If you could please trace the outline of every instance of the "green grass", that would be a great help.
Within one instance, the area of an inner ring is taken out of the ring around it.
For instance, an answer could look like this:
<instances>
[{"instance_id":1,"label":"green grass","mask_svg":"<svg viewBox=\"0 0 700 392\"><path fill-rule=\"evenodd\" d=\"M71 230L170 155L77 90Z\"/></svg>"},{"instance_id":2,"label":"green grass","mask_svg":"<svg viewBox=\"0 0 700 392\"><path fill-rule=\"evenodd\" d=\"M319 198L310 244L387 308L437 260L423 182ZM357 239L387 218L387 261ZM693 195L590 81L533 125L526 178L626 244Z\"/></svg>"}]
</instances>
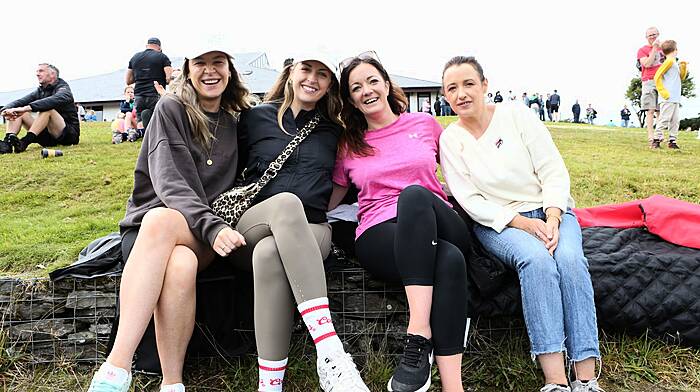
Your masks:
<instances>
[{"instance_id":1,"label":"green grass","mask_svg":"<svg viewBox=\"0 0 700 392\"><path fill-rule=\"evenodd\" d=\"M33 146L24 154L0 155L0 164L4 169L0 179L0 270L5 275L45 276L48 271L71 263L83 247L93 239L116 230L132 187L134 163L141 143L111 145L109 126L105 123L83 124L81 145L61 148L65 156L41 160L38 146ZM700 142L694 134L681 132L679 143L682 151L653 151L647 148L645 130L547 123L570 171L573 197L581 207L620 202L661 194L700 204ZM700 391L700 350L675 346L644 337L601 336L604 368L601 382L607 391ZM541 373L530 361L526 334L517 332L498 338L477 334L471 338L479 352L464 356L463 367L464 383L474 391L536 391L541 385ZM17 391L66 391L85 390L93 369L75 365L67 361L48 367L30 367L22 358L10 354L0 332L0 389ZM186 369L187 384L197 391L249 391L256 381L255 361L249 357L231 364L219 361ZM393 366L381 350L366 349L360 361L364 376L373 391L382 390ZM314 364L292 353L286 391L308 391L317 389ZM136 376L136 390L157 390L158 378ZM438 376L435 372L432 391L439 391ZM444 125L455 118L439 118Z\"/></svg>"},{"instance_id":2,"label":"green grass","mask_svg":"<svg viewBox=\"0 0 700 392\"><path fill-rule=\"evenodd\" d=\"M41 159L39 145L32 145L25 153L0 155L0 167L4 168L0 180L0 248L0 272L15 274L44 275L46 271L70 264L82 248L93 239L117 230L117 223L123 216L125 204L133 183L133 167L141 143L110 144L109 123L85 123L82 127L82 138L79 146L63 147L64 157ZM680 139L681 151L653 151L646 147L644 130L588 126L576 124L548 124L571 174L573 196L580 207L626 201L661 194L700 204L700 141L692 134L681 132ZM439 118L444 124L455 120L451 117Z\"/></svg>"}]
</instances>

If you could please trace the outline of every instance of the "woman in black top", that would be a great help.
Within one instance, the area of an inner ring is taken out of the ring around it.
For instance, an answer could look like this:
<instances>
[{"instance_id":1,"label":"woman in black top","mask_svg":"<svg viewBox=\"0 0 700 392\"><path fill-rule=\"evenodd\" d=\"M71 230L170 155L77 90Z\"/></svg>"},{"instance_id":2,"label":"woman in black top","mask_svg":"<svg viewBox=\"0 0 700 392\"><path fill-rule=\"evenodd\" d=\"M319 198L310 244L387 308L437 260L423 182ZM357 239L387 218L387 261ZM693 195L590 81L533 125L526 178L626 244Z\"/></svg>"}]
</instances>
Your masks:
<instances>
[{"instance_id":1,"label":"woman in black top","mask_svg":"<svg viewBox=\"0 0 700 392\"><path fill-rule=\"evenodd\" d=\"M285 67L263 103L244 113L241 118L240 129L247 135L249 156L244 175L247 183L256 182L298 131L310 122L318 120L318 124L293 152L274 178L261 190L252 207L245 212L236 226L248 245L241 252L252 252L252 259L243 259L254 272L254 314L259 367L259 391L281 391L293 325L295 304L317 348L317 368L321 390L369 392L335 332L329 310L323 261L330 251L331 231L326 216L332 190L331 176L335 160L338 138L341 133L339 83L333 71L333 64L314 54L296 59Z\"/></svg>"}]
</instances>

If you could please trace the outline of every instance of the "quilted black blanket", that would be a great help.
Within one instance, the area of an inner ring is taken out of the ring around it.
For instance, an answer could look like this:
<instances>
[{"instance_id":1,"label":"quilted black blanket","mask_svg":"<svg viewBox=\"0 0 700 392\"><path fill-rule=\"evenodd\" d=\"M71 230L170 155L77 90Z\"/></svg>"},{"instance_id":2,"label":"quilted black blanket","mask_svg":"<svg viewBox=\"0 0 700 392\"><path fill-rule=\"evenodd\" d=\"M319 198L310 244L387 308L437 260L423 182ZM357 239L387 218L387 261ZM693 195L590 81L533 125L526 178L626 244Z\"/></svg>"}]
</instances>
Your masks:
<instances>
[{"instance_id":1,"label":"quilted black blanket","mask_svg":"<svg viewBox=\"0 0 700 392\"><path fill-rule=\"evenodd\" d=\"M642 334L648 331L650 335L690 346L700 346L700 250L674 245L643 229L636 228L624 229L594 227L583 229L583 248L588 261L594 289L599 327L610 332L624 332L632 334ZM474 316L492 317L505 316L521 316L519 285L516 274L509 270L499 272L497 268L492 268L492 280L486 288L490 293L485 294L476 281L472 286L472 311ZM482 253L475 261L482 264L494 264L499 262Z\"/></svg>"}]
</instances>

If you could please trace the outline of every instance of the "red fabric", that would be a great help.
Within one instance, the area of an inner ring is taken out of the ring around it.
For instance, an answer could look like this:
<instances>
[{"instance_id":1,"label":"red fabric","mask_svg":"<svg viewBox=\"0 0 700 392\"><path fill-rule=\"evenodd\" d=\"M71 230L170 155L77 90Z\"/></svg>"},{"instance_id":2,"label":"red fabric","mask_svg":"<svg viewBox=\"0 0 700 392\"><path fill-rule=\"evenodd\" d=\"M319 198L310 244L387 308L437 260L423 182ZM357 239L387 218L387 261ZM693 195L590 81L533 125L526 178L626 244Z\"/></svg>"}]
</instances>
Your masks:
<instances>
[{"instance_id":1,"label":"red fabric","mask_svg":"<svg viewBox=\"0 0 700 392\"><path fill-rule=\"evenodd\" d=\"M678 245L700 249L700 205L695 204L659 195L655 195L646 199L623 203L586 208L574 209L581 227L602 226L620 228L646 227L648 231L659 236L667 241Z\"/></svg>"}]
</instances>

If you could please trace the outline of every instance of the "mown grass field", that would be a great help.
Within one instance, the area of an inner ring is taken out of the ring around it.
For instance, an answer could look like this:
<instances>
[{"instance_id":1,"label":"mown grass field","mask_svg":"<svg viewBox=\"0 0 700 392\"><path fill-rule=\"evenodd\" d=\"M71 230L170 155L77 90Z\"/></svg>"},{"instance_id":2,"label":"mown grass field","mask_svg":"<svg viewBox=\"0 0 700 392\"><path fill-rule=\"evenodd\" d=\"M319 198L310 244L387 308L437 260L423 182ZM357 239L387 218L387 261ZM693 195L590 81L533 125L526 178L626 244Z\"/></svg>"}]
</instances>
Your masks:
<instances>
[{"instance_id":1,"label":"mown grass field","mask_svg":"<svg viewBox=\"0 0 700 392\"><path fill-rule=\"evenodd\" d=\"M46 276L48 271L71 263L83 247L93 239L116 230L132 185L133 166L141 143L110 144L110 132L108 123L83 124L80 146L62 147L64 157L41 160L39 146L33 145L23 154L0 155L0 189L0 274L7 275ZM700 204L700 142L694 133L681 132L679 143L682 151L651 151L646 144L645 130L547 123L570 171L574 198L581 207L626 201L661 194ZM602 382L607 391L700 391L700 350L671 346L646 337L604 336L601 343L604 355ZM474 338L480 353L465 357L463 364L465 386L474 391L536 391L541 385L541 375L527 355L527 339L523 333L518 333L495 341L478 335ZM4 350L0 354L0 389L16 391L85 391L92 369L65 363L49 367L30 367L19 358L10 357ZM187 384L199 391L251 391L256 383L255 361L248 358L232 365L218 363L187 369ZM375 392L383 389L393 366L381 352L370 351L362 362L363 375ZM314 364L296 359L292 356L286 391L316 391ZM157 390L158 378L138 376L135 390ZM432 391L440 391L436 373ZM455 118L440 118L445 125Z\"/></svg>"}]
</instances>

